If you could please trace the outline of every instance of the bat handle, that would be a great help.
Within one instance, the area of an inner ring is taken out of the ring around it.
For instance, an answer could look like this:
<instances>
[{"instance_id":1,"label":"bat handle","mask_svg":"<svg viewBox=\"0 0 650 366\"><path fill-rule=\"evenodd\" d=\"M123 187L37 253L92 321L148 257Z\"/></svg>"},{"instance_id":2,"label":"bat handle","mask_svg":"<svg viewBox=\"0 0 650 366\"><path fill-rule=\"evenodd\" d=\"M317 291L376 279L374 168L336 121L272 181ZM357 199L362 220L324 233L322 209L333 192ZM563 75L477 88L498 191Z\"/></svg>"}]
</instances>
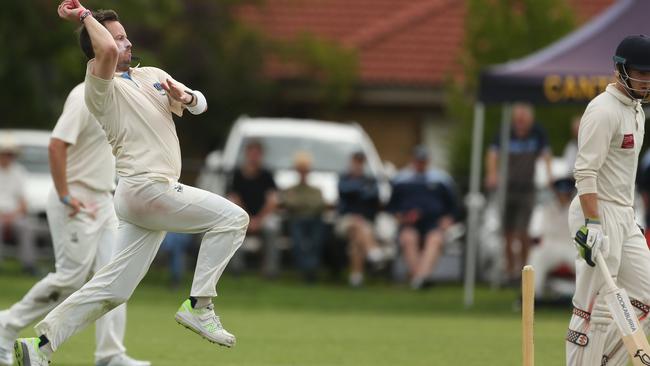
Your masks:
<instances>
[{"instance_id":1,"label":"bat handle","mask_svg":"<svg viewBox=\"0 0 650 366\"><path fill-rule=\"evenodd\" d=\"M596 257L596 265L600 270L603 276L608 289L609 290L615 290L618 288L613 279L609 270L606 262L601 253L597 253L599 254Z\"/></svg>"}]
</instances>

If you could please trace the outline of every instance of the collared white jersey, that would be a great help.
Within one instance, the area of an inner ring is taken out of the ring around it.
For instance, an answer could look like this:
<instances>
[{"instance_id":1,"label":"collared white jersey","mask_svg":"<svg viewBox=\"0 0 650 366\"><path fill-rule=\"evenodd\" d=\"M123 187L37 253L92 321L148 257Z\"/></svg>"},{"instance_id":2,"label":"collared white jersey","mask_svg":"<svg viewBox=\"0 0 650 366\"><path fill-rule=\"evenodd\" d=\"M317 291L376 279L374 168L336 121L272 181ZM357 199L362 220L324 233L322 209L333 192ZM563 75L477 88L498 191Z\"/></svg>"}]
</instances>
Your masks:
<instances>
[{"instance_id":1,"label":"collared white jersey","mask_svg":"<svg viewBox=\"0 0 650 366\"><path fill-rule=\"evenodd\" d=\"M63 111L52 132L52 137L70 144L67 150L66 171L67 184L79 183L96 191L112 191L115 187L115 161L105 133L97 121L86 108L84 100L84 84L80 83L71 91L65 103Z\"/></svg>"},{"instance_id":2,"label":"collared white jersey","mask_svg":"<svg viewBox=\"0 0 650 366\"><path fill-rule=\"evenodd\" d=\"M575 165L574 174L579 195L590 193L597 193L598 199L612 202L625 206L633 207L635 187L635 180L638 162L638 157L643 143L645 115L640 102L630 97L616 88L615 84L610 84L605 91L591 101L587 107L580 122L578 140L578 152Z\"/></svg>"},{"instance_id":3,"label":"collared white jersey","mask_svg":"<svg viewBox=\"0 0 650 366\"><path fill-rule=\"evenodd\" d=\"M154 178L178 180L181 170L181 156L179 142L171 112L181 116L184 106L167 95L161 84L171 78L165 71L152 67L131 68L130 73L117 73L111 80L103 80L90 72L94 59L89 61L86 76L85 99L87 107L97 119L106 133L116 159L117 175L124 176L144 175Z\"/></svg>"}]
</instances>

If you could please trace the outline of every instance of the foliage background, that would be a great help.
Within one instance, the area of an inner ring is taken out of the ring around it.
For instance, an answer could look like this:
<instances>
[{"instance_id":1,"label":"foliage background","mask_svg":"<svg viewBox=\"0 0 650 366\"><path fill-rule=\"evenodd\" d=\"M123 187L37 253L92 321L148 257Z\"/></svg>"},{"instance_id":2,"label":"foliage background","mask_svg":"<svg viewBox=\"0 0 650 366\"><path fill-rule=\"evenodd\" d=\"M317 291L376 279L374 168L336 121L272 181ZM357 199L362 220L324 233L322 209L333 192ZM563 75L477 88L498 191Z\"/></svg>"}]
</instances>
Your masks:
<instances>
[{"instance_id":1,"label":"foliage background","mask_svg":"<svg viewBox=\"0 0 650 366\"><path fill-rule=\"evenodd\" d=\"M565 0L468 0L468 14L466 18L466 29L464 51L460 61L463 71L463 78L450 78L447 86L448 112L451 118L456 121L456 125L452 147L451 158L452 173L462 185L469 180L469 153L472 147L472 132L473 105L476 99L479 72L484 67L523 57L550 44L566 35L576 27L575 16ZM561 154L565 143L571 138L570 125L572 117L581 113L585 105L569 105L567 106L536 106L536 118L547 131L555 156ZM484 136L484 149L499 131L501 116L501 105L491 105L486 107L486 126Z\"/></svg>"},{"instance_id":2,"label":"foliage background","mask_svg":"<svg viewBox=\"0 0 650 366\"><path fill-rule=\"evenodd\" d=\"M141 64L163 68L176 79L195 89L203 91L208 101L210 113L186 117L177 125L185 158L201 158L212 149L221 144L233 121L241 114L256 115L271 112L277 102L279 85L264 77L263 60L273 56L281 62L296 65L307 72L323 103L334 108L345 103L356 77L356 54L313 35L305 34L284 42L269 39L234 19L238 7L257 0L121 0L105 1L89 0L82 3L90 9L112 8L117 11L133 45L133 55L140 57ZM86 60L78 47L75 24L59 19L56 12L57 2L52 0L8 1L0 14L0 38L4 53L0 57L0 79L4 86L0 92L0 107L3 111L0 127L35 128L51 129L57 120L68 92L84 78Z\"/></svg>"}]
</instances>

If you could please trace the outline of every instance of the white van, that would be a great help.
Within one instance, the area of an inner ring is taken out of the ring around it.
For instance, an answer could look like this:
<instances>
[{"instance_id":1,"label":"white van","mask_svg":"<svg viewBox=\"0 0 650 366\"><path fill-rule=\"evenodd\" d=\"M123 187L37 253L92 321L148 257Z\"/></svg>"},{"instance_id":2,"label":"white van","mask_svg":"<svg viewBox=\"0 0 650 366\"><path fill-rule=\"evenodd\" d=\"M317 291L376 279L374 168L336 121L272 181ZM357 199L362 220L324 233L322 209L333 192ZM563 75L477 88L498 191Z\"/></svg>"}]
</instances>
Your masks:
<instances>
[{"instance_id":1,"label":"white van","mask_svg":"<svg viewBox=\"0 0 650 366\"><path fill-rule=\"evenodd\" d=\"M228 137L223 151L215 151L209 154L198 179L198 187L223 195L225 191L228 174L244 161L244 149L249 140L258 140L264 145L264 166L274 174L275 182L279 189L286 189L296 184L299 178L293 167L294 154L299 151L309 152L313 157L312 171L307 179L310 184L321 189L326 202L334 206L338 200L338 176L347 170L351 154L359 150L365 154L367 162L366 167L368 175L376 179L379 184L381 202L387 203L390 193L390 183L374 145L362 128L356 123L338 123L313 120L304 120L285 118L254 118L243 116L238 119L233 126Z\"/></svg>"},{"instance_id":2,"label":"white van","mask_svg":"<svg viewBox=\"0 0 650 366\"><path fill-rule=\"evenodd\" d=\"M50 174L48 154L48 148L50 139L51 131L47 130L5 129L0 129L0 135L7 135L18 145L19 151L17 158L17 162L23 166L27 172L25 192L28 210L31 214L44 218L48 194L53 184Z\"/></svg>"}]
</instances>

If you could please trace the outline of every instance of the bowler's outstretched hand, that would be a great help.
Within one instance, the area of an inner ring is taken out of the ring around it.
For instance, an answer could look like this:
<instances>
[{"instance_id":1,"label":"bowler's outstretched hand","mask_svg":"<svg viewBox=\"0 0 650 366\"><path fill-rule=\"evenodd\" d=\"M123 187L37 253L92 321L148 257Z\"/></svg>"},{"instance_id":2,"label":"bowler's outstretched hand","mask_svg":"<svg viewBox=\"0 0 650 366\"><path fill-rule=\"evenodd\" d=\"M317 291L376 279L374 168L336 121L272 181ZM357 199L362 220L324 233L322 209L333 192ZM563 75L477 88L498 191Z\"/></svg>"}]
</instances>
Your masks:
<instances>
[{"instance_id":1,"label":"bowler's outstretched hand","mask_svg":"<svg viewBox=\"0 0 650 366\"><path fill-rule=\"evenodd\" d=\"M63 19L74 22L78 22L80 15L87 9L82 6L78 0L64 0L59 4L57 11L59 16Z\"/></svg>"}]
</instances>

